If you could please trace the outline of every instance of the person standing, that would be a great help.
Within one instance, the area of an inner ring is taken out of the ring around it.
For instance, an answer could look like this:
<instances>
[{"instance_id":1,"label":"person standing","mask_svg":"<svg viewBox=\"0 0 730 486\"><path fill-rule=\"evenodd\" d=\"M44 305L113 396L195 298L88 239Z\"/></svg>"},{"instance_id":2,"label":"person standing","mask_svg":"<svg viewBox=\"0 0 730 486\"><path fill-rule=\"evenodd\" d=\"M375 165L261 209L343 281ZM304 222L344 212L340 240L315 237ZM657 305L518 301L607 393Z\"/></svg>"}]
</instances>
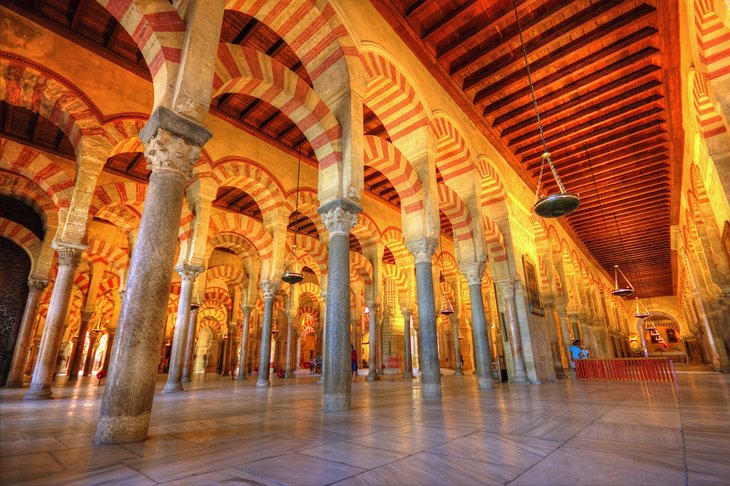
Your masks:
<instances>
[{"instance_id":1,"label":"person standing","mask_svg":"<svg viewBox=\"0 0 730 486\"><path fill-rule=\"evenodd\" d=\"M575 340L571 346L569 346L570 358L570 365L571 373L575 374L576 365L575 361L583 358L582 357L581 340Z\"/></svg>"},{"instance_id":2,"label":"person standing","mask_svg":"<svg viewBox=\"0 0 730 486\"><path fill-rule=\"evenodd\" d=\"M353 377L353 381L357 381L358 364L357 363L357 353L353 346L351 344L351 366Z\"/></svg>"}]
</instances>

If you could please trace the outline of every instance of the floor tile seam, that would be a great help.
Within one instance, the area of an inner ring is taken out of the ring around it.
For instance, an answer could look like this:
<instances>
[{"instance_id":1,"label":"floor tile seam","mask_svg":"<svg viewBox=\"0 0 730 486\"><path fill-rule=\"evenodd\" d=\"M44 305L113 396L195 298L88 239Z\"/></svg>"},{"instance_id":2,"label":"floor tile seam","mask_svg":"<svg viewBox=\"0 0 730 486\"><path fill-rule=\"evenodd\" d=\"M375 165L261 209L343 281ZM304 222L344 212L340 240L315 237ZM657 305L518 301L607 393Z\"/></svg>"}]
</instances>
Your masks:
<instances>
[{"instance_id":1,"label":"floor tile seam","mask_svg":"<svg viewBox=\"0 0 730 486\"><path fill-rule=\"evenodd\" d=\"M680 430L682 450L682 454L683 464L685 476L685 486L689 486L689 468L687 462L687 455L685 433L685 417L683 411L683 407L682 390L681 385L677 382L677 403L679 412L680 424Z\"/></svg>"},{"instance_id":2,"label":"floor tile seam","mask_svg":"<svg viewBox=\"0 0 730 486\"><path fill-rule=\"evenodd\" d=\"M510 480L505 482L505 486L506 486L518 479L539 464L543 462L551 456L557 451L565 447L567 443L577 436L582 432L592 425L598 422L603 417L621 405L629 397L627 397L606 410L599 416L595 418L592 422L583 427L570 437L563 441L554 449L535 463L523 471L517 476Z\"/></svg>"},{"instance_id":3,"label":"floor tile seam","mask_svg":"<svg viewBox=\"0 0 730 486\"><path fill-rule=\"evenodd\" d=\"M288 483L283 482L254 473L241 468L244 465L233 465L232 468L260 479L263 481L267 481L272 482L278 485L284 486L288 486Z\"/></svg>"}]
</instances>

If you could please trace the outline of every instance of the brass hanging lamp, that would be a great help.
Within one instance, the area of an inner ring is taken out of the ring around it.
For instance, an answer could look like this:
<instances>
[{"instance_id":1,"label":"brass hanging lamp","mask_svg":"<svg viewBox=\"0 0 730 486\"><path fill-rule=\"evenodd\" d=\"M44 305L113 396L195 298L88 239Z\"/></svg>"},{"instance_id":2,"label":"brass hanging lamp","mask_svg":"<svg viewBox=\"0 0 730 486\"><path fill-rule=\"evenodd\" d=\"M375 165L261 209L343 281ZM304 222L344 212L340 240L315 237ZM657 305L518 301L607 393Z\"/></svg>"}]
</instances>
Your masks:
<instances>
[{"instance_id":1,"label":"brass hanging lamp","mask_svg":"<svg viewBox=\"0 0 730 486\"><path fill-rule=\"evenodd\" d=\"M615 284L614 289L610 291L613 295L621 297L628 297L634 294L634 288L630 282L620 268L619 265L614 265L615 280ZM619 274L621 275L626 285L624 286L619 286Z\"/></svg>"},{"instance_id":2,"label":"brass hanging lamp","mask_svg":"<svg viewBox=\"0 0 730 486\"><path fill-rule=\"evenodd\" d=\"M299 193L300 187L301 150L302 141L301 141L298 147L297 183L296 187L295 212L297 218L293 243L292 247L293 267L287 269L282 273L281 280L291 285L299 283L303 281L304 275L300 272L297 251L297 238L299 230L299 224L300 220L298 210Z\"/></svg>"},{"instance_id":3,"label":"brass hanging lamp","mask_svg":"<svg viewBox=\"0 0 730 486\"><path fill-rule=\"evenodd\" d=\"M567 192L557 172L548 150L539 111L526 50L516 2L513 0L513 5L518 28L520 43L525 63L532 100L543 148L540 169L535 196L536 202L533 207L536 214L543 218L555 218L565 216L576 210L580 204L580 196L576 194ZM546 161L561 192L540 197L544 168Z\"/></svg>"},{"instance_id":4,"label":"brass hanging lamp","mask_svg":"<svg viewBox=\"0 0 730 486\"><path fill-rule=\"evenodd\" d=\"M444 287L445 285L445 281L443 273L443 248L442 243L441 234L439 231L439 245L441 248L441 252L439 257L440 263L440 267L439 284L441 291L442 296L441 301L441 306L439 310L439 314L447 316L455 313L455 311L452 303Z\"/></svg>"},{"instance_id":5,"label":"brass hanging lamp","mask_svg":"<svg viewBox=\"0 0 730 486\"><path fill-rule=\"evenodd\" d=\"M640 300L638 296L635 298L636 302L636 306L635 317L641 319L649 317L650 315L649 311L643 303L641 303L641 309L640 306Z\"/></svg>"}]
</instances>

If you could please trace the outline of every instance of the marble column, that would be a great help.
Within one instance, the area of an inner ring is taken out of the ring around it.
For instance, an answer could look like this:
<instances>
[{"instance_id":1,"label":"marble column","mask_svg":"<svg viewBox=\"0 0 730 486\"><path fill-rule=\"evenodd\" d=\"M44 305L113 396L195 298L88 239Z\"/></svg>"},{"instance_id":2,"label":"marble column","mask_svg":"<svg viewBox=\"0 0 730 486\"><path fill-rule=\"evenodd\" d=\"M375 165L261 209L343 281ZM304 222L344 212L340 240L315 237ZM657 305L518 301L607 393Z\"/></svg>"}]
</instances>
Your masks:
<instances>
[{"instance_id":1,"label":"marble column","mask_svg":"<svg viewBox=\"0 0 730 486\"><path fill-rule=\"evenodd\" d=\"M368 375L366 379L368 381L377 381L381 379L377 371L377 355L379 351L379 347L377 337L376 315L379 307L379 304L372 302L366 302L369 310L369 325L368 329L369 333L369 342L370 347L368 364L369 368Z\"/></svg>"},{"instance_id":2,"label":"marble column","mask_svg":"<svg viewBox=\"0 0 730 486\"><path fill-rule=\"evenodd\" d=\"M191 304L187 328L187 340L182 375L182 383L191 382L194 352L195 354L195 336L197 328L199 305L195 304Z\"/></svg>"},{"instance_id":3,"label":"marble column","mask_svg":"<svg viewBox=\"0 0 730 486\"><path fill-rule=\"evenodd\" d=\"M421 390L424 398L441 398L441 380L437 341L436 315L435 308L433 278L431 263L432 256L437 246L437 240L425 237L405 244L415 258L418 307L421 348L420 358L421 366Z\"/></svg>"},{"instance_id":4,"label":"marble column","mask_svg":"<svg viewBox=\"0 0 730 486\"><path fill-rule=\"evenodd\" d=\"M294 334L295 336L294 329L295 317L289 313L287 315L287 328L286 345L285 368L285 378L293 378L294 374L292 368L292 357Z\"/></svg>"},{"instance_id":5,"label":"marble column","mask_svg":"<svg viewBox=\"0 0 730 486\"><path fill-rule=\"evenodd\" d=\"M78 332L78 336L72 350L69 363L67 381L77 381L81 359L87 336L89 322L94 314L94 311L83 310L81 314L80 324ZM88 350L91 351L91 345Z\"/></svg>"},{"instance_id":6,"label":"marble column","mask_svg":"<svg viewBox=\"0 0 730 486\"><path fill-rule=\"evenodd\" d=\"M459 324L457 314L452 314L448 317L451 325L452 343L454 351L455 369L454 376L463 376L464 374L462 368L461 359L461 355L459 343Z\"/></svg>"},{"instance_id":7,"label":"marble column","mask_svg":"<svg viewBox=\"0 0 730 486\"><path fill-rule=\"evenodd\" d=\"M258 374L257 387L270 387L269 376L269 367L271 356L271 340L274 298L278 289L279 283L275 281L261 281L260 285L264 298L264 310L262 327L261 332L260 349L259 370Z\"/></svg>"},{"instance_id":8,"label":"marble column","mask_svg":"<svg viewBox=\"0 0 730 486\"><path fill-rule=\"evenodd\" d=\"M486 318L481 284L485 269L485 265L482 261L461 265L461 269L469 285L472 323L472 338L475 354L474 358L475 366L475 371L480 389L490 389L494 388L491 364L493 359L490 335Z\"/></svg>"},{"instance_id":9,"label":"marble column","mask_svg":"<svg viewBox=\"0 0 730 486\"><path fill-rule=\"evenodd\" d=\"M556 378L561 379L566 378L566 371L563 366L563 361L561 353L562 349L560 345L561 336L558 335L558 330L560 323L555 321L554 303L547 301L543 303L548 322L552 328L551 331L551 335L554 336L554 345L552 346Z\"/></svg>"},{"instance_id":10,"label":"marble column","mask_svg":"<svg viewBox=\"0 0 730 486\"><path fill-rule=\"evenodd\" d=\"M404 324L404 380L414 379L412 363L412 359L410 323L411 319L411 310L406 306L402 306L401 311L403 316Z\"/></svg>"},{"instance_id":11,"label":"marble column","mask_svg":"<svg viewBox=\"0 0 730 486\"><path fill-rule=\"evenodd\" d=\"M321 291L320 294L323 300L322 319L322 331L321 354L321 363L320 378L316 383L324 385L325 379L326 357L327 328L326 324L327 314L326 310L327 298L327 293Z\"/></svg>"},{"instance_id":12,"label":"marble column","mask_svg":"<svg viewBox=\"0 0 730 486\"><path fill-rule=\"evenodd\" d=\"M101 332L100 330L93 330L89 332L89 345L84 362L83 367L82 376L88 376L91 374L93 363L93 359L96 353L97 349L96 349L98 338Z\"/></svg>"},{"instance_id":13,"label":"marble column","mask_svg":"<svg viewBox=\"0 0 730 486\"><path fill-rule=\"evenodd\" d=\"M185 265L180 265L175 268L181 279L181 287L172 346L167 382L162 391L164 393L169 393L179 391L183 391L182 378L189 329L191 302L196 278L204 269L200 267Z\"/></svg>"},{"instance_id":14,"label":"marble column","mask_svg":"<svg viewBox=\"0 0 730 486\"><path fill-rule=\"evenodd\" d=\"M241 347L239 361L239 369L236 378L238 380L247 380L247 362L248 348L250 320L250 316L253 309L253 306L241 306L244 318L242 327L241 342Z\"/></svg>"},{"instance_id":15,"label":"marble column","mask_svg":"<svg viewBox=\"0 0 730 486\"><path fill-rule=\"evenodd\" d=\"M526 372L524 356L522 347L521 336L515 304L515 290L514 283L509 280L496 282L504 298L505 310L505 318L506 318L512 355L513 369L512 383L521 384L528 383Z\"/></svg>"},{"instance_id":16,"label":"marble column","mask_svg":"<svg viewBox=\"0 0 730 486\"><path fill-rule=\"evenodd\" d=\"M73 285L75 271L80 261L80 256L85 247L76 245L74 247L57 245L56 249L58 254L58 270L51 297L40 346L29 389L23 399L48 399L52 398L51 384L53 380L58 355L64 331L65 323Z\"/></svg>"},{"instance_id":17,"label":"marble column","mask_svg":"<svg viewBox=\"0 0 730 486\"><path fill-rule=\"evenodd\" d=\"M324 411L345 411L351 409L351 387L350 318L350 273L349 232L356 223L361 208L346 200L336 200L318 208L323 222L330 234L328 249L328 276L326 314L326 350L324 376Z\"/></svg>"},{"instance_id":18,"label":"marble column","mask_svg":"<svg viewBox=\"0 0 730 486\"><path fill-rule=\"evenodd\" d=\"M191 176L194 162L199 158L201 147L212 136L205 128L160 106L152 115L139 136L146 145L145 155L151 172L137 239L131 261L125 296L120 315L116 341L113 350L95 438L96 444L115 444L142 441L147 437L160 357L159 353L164 337L164 327L182 209L184 190Z\"/></svg>"},{"instance_id":19,"label":"marble column","mask_svg":"<svg viewBox=\"0 0 730 486\"><path fill-rule=\"evenodd\" d=\"M110 328L107 332L107 341L106 348L102 370L108 373L109 368L109 364L114 343L114 340L116 332L116 328Z\"/></svg>"},{"instance_id":20,"label":"marble column","mask_svg":"<svg viewBox=\"0 0 730 486\"><path fill-rule=\"evenodd\" d=\"M31 348L31 339L39 302L42 292L48 284L47 280L34 279L32 277L28 282L29 291L21 324L19 329L10 369L5 387L10 388L19 388L23 386L24 374L29 355Z\"/></svg>"}]
</instances>

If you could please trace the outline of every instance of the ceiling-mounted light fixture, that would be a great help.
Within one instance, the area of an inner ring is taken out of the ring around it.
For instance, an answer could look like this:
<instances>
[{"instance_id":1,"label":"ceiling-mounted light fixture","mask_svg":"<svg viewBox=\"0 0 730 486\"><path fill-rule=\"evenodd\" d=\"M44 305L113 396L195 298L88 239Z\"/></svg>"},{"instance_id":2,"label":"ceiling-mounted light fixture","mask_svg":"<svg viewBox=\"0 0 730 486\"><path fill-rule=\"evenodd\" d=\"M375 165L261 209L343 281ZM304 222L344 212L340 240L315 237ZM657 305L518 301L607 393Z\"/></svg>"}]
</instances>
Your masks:
<instances>
[{"instance_id":1,"label":"ceiling-mounted light fixture","mask_svg":"<svg viewBox=\"0 0 730 486\"><path fill-rule=\"evenodd\" d=\"M441 300L441 306L439 312L439 314L447 316L455 313L454 308L444 287L445 281L443 273L443 248L442 243L441 232L439 232L439 245L441 248L441 252L439 258L440 262L440 266L439 285L441 288L442 299Z\"/></svg>"},{"instance_id":2,"label":"ceiling-mounted light fixture","mask_svg":"<svg viewBox=\"0 0 730 486\"><path fill-rule=\"evenodd\" d=\"M544 153L541 156L541 162L536 191L536 202L533 207L534 210L537 215L544 218L555 218L565 216L576 210L580 204L580 198L578 194L571 193L567 192L559 176L551 158L547 146L539 112L534 86L532 81L530 68L524 43L522 30L517 8L516 0L513 0L513 5L518 28L520 42L525 63L532 100ZM560 192L540 197L544 168L546 161L549 166Z\"/></svg>"},{"instance_id":3,"label":"ceiling-mounted light fixture","mask_svg":"<svg viewBox=\"0 0 730 486\"><path fill-rule=\"evenodd\" d=\"M627 297L633 295L634 291L634 288L623 272L621 270L618 264L614 265L615 280L615 284L614 289L610 291L613 295L621 297ZM626 285L624 286L619 286L619 273L620 273Z\"/></svg>"},{"instance_id":4,"label":"ceiling-mounted light fixture","mask_svg":"<svg viewBox=\"0 0 730 486\"><path fill-rule=\"evenodd\" d=\"M640 307L640 303L638 295L635 299L636 301L636 306L635 317L640 319L649 317L651 315L650 314L646 306L642 303L641 304L641 309Z\"/></svg>"},{"instance_id":5,"label":"ceiling-mounted light fixture","mask_svg":"<svg viewBox=\"0 0 730 486\"><path fill-rule=\"evenodd\" d=\"M293 243L292 248L292 254L293 258L292 267L287 269L283 272L281 277L282 281L292 285L302 282L304 278L303 274L300 272L297 251L297 238L299 230L299 224L300 220L298 210L300 176L301 158L301 147L303 140L299 142L298 151L297 179L296 192L295 213L297 218Z\"/></svg>"}]
</instances>

